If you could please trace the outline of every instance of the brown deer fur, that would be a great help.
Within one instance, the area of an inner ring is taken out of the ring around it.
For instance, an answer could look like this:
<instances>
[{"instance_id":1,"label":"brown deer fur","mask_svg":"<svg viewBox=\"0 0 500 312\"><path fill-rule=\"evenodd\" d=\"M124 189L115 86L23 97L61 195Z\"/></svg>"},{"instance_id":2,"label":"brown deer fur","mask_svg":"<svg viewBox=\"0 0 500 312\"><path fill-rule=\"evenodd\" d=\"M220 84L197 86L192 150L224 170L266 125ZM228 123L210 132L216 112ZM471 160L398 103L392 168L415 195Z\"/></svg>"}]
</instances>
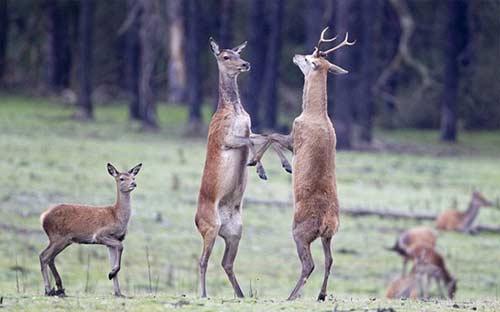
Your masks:
<instances>
[{"instance_id":1,"label":"brown deer fur","mask_svg":"<svg viewBox=\"0 0 500 312\"><path fill-rule=\"evenodd\" d=\"M108 276L110 280L113 279L115 296L121 296L119 284L117 275L120 269L123 247L122 243L126 234L131 211L130 194L136 187L135 177L141 168L142 164L136 166L127 172L118 172L115 167L108 163L108 172L115 178L117 189L117 199L114 205L98 207L69 204L62 204L50 208L42 214L40 218L42 226L49 239L49 245L41 252L40 257L41 270L44 282L46 295L53 295L64 296L65 294L61 279L54 262L56 256L72 243L85 244L100 244L108 247L112 269ZM48 274L47 267L49 267L54 277L57 289L51 288Z\"/></svg>"},{"instance_id":2,"label":"brown deer fur","mask_svg":"<svg viewBox=\"0 0 500 312\"><path fill-rule=\"evenodd\" d=\"M209 258L217 236L221 236L225 241L226 247L222 261L222 265L237 296L244 297L233 270L233 266L242 232L242 200L246 186L247 178L247 163L249 155L249 150L253 151L255 145L264 144L268 139L264 136L252 134L250 117L243 107L240 100L237 83L237 78L240 72L248 71L250 67L249 63L241 59L239 54L247 42L233 49L220 49L213 39L210 40L212 51L216 58L219 70L219 100L217 109L212 118L209 128L206 159L198 200L198 206L195 218L195 222L203 240L203 248L200 260L200 280L201 296L206 298L206 271ZM258 162L257 170L261 178L265 177L262 165ZM287 163L286 159L282 159L285 168Z\"/></svg>"},{"instance_id":3,"label":"brown deer fur","mask_svg":"<svg viewBox=\"0 0 500 312\"><path fill-rule=\"evenodd\" d=\"M436 231L428 227L424 226L419 226L407 230L400 234L397 239L395 245L388 250L395 251L403 257L403 266L402 275L404 276L406 273L406 268L407 264L410 259L408 252L409 249L415 246L420 245L427 246L434 249L436 245L437 235Z\"/></svg>"},{"instance_id":4,"label":"brown deer fur","mask_svg":"<svg viewBox=\"0 0 500 312\"><path fill-rule=\"evenodd\" d=\"M480 192L474 191L470 202L467 210L463 212L458 211L453 209L447 210L438 215L436 219L436 227L440 230L456 231L465 232L470 231L475 220L479 212L479 209L484 206L492 206L492 203L485 198Z\"/></svg>"},{"instance_id":5,"label":"brown deer fur","mask_svg":"<svg viewBox=\"0 0 500 312\"><path fill-rule=\"evenodd\" d=\"M417 299L421 298L418 276L414 274L410 274L408 275L399 277L391 281L386 292L386 298L391 299L405 299L409 298L413 299Z\"/></svg>"},{"instance_id":6,"label":"brown deer fur","mask_svg":"<svg viewBox=\"0 0 500 312\"><path fill-rule=\"evenodd\" d=\"M320 43L333 41L333 39L325 39L324 35L327 29L324 29L315 51L310 55L295 55L293 61L300 69L304 75L304 83L302 113L294 121L291 135L283 135L273 134L269 136L272 141L293 152L293 191L295 211L293 220L292 231L297 250L302 266L301 274L288 299L293 300L297 298L301 289L314 269L314 265L309 244L321 237L325 258L325 269L323 283L317 300L325 300L328 279L333 262L331 251L331 239L338 229L339 225L339 207L336 184L335 167L335 154L336 138L334 129L327 112L327 73L344 74L348 72L330 62L324 58L329 53L345 45L352 45L346 38L341 44L325 52L319 50ZM261 148L250 163L255 162L261 158L269 144Z\"/></svg>"},{"instance_id":7,"label":"brown deer fur","mask_svg":"<svg viewBox=\"0 0 500 312\"><path fill-rule=\"evenodd\" d=\"M446 266L443 258L433 247L422 245L417 245L408 249L408 254L414 263L414 265L411 273L425 275L429 283L431 279L435 279L439 291L442 297L443 293L441 286L441 282L443 282L446 288L448 298L453 299L456 289L457 280L451 275Z\"/></svg>"}]
</instances>

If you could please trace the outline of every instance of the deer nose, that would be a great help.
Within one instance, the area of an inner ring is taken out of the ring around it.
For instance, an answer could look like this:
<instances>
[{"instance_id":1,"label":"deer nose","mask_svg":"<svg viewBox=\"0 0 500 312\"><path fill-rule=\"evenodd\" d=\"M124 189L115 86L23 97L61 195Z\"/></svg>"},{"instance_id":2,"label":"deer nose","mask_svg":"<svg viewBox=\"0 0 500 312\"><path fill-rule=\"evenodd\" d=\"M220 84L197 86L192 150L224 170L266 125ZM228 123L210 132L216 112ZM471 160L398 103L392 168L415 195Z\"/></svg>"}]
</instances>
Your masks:
<instances>
[{"instance_id":1,"label":"deer nose","mask_svg":"<svg viewBox=\"0 0 500 312\"><path fill-rule=\"evenodd\" d=\"M246 68L246 69L250 68L250 63L248 62L244 62L242 65L242 67Z\"/></svg>"},{"instance_id":2,"label":"deer nose","mask_svg":"<svg viewBox=\"0 0 500 312\"><path fill-rule=\"evenodd\" d=\"M136 187L137 186L135 182L132 182L131 185L131 187Z\"/></svg>"}]
</instances>

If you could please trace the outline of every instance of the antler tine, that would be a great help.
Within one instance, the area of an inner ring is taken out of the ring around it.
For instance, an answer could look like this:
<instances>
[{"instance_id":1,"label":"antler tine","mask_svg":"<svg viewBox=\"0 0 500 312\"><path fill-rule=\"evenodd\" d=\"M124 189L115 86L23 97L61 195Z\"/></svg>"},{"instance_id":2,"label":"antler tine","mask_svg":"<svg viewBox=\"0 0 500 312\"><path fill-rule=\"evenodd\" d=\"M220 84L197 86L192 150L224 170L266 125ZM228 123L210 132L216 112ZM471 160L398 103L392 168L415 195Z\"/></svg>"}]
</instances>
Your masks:
<instances>
[{"instance_id":1,"label":"antler tine","mask_svg":"<svg viewBox=\"0 0 500 312\"><path fill-rule=\"evenodd\" d=\"M350 46L354 45L356 41L350 42L348 40L348 33L346 33L346 35L343 41L338 45L326 51L324 51L320 52L322 56L325 56L338 49L342 47L343 46Z\"/></svg>"},{"instance_id":2,"label":"antler tine","mask_svg":"<svg viewBox=\"0 0 500 312\"><path fill-rule=\"evenodd\" d=\"M328 26L324 28L321 33L320 38L316 47L317 51L315 51L315 53L319 53L320 52L319 50L321 43L327 42L331 42L335 40L336 40L337 36L333 37L334 38L327 39L326 40L325 35L329 27Z\"/></svg>"}]
</instances>

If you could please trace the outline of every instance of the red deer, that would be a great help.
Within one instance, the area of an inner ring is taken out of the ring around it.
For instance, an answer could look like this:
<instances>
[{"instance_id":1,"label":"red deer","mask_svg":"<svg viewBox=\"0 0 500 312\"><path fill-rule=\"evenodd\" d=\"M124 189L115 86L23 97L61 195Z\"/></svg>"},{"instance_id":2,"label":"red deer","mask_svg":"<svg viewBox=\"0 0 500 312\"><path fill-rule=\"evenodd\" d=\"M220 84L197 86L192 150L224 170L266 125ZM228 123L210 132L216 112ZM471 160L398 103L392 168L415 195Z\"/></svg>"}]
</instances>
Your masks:
<instances>
[{"instance_id":1,"label":"red deer","mask_svg":"<svg viewBox=\"0 0 500 312\"><path fill-rule=\"evenodd\" d=\"M242 202L247 180L247 163L249 156L249 149L254 155L256 146L262 145L268 141L267 137L251 133L251 124L250 117L241 104L237 82L238 74L250 70L250 64L240 58L240 53L246 45L246 42L232 49L220 49L216 42L210 37L210 46L217 61L219 72L219 100L217 109L212 118L209 128L206 159L199 194L195 223L202 237L203 243L202 253L199 262L201 297L206 297L206 271L209 258L217 236L221 236L225 240L226 247L222 261L222 265L225 271L237 297L244 297L233 270L233 265L237 252L242 233ZM258 175L265 180L265 172L260 162L256 162ZM291 167L285 159L280 157L284 168L290 171Z\"/></svg>"},{"instance_id":2,"label":"red deer","mask_svg":"<svg viewBox=\"0 0 500 312\"><path fill-rule=\"evenodd\" d=\"M347 70L329 62L325 57L337 49L354 44L348 41L348 33L340 44L326 51L320 51L320 44L333 41L337 38L324 39L327 27L322 32L318 43L312 55L295 55L293 61L300 69L304 75L304 83L302 113L294 121L291 135L270 134L269 138L275 143L293 152L293 162L292 166L293 176L293 191L295 211L293 220L292 231L298 255L302 264L302 271L295 287L287 300L293 300L297 298L301 289L314 269L314 265L309 244L321 237L325 259L325 269L323 283L318 298L319 302L325 300L328 279L333 261L331 251L331 241L339 226L339 207L336 184L335 166L336 140L335 131L327 112L327 73L340 74L346 74ZM259 150L250 164L254 163L261 158L270 143L268 142Z\"/></svg>"},{"instance_id":3,"label":"red deer","mask_svg":"<svg viewBox=\"0 0 500 312\"><path fill-rule=\"evenodd\" d=\"M395 251L403 257L403 268L402 273L403 277L406 273L407 264L410 259L408 252L410 248L418 245L422 245L427 246L431 248L435 248L437 237L436 231L428 227L420 226L409 229L405 231L399 235L394 246L387 249Z\"/></svg>"},{"instance_id":4,"label":"red deer","mask_svg":"<svg viewBox=\"0 0 500 312\"><path fill-rule=\"evenodd\" d=\"M472 230L472 226L477 216L478 216L479 210L482 206L488 207L494 204L488 200L478 191L474 191L468 208L465 212L461 212L453 209L447 210L438 215L436 222L436 227L440 230L457 231L464 232L468 232Z\"/></svg>"},{"instance_id":5,"label":"red deer","mask_svg":"<svg viewBox=\"0 0 500 312\"><path fill-rule=\"evenodd\" d=\"M409 298L414 299L418 299L422 297L421 292L421 282L416 274L411 274L399 277L391 281L386 292L386 298L391 299L407 299Z\"/></svg>"},{"instance_id":6,"label":"red deer","mask_svg":"<svg viewBox=\"0 0 500 312\"><path fill-rule=\"evenodd\" d=\"M131 213L130 193L136 188L135 178L143 164L138 165L126 172L120 172L112 165L108 163L107 167L108 173L116 179L117 197L115 204L109 206L95 207L83 205L67 204L61 204L50 208L42 214L40 218L42 226L49 239L49 245L41 252L40 257L41 270L45 288L45 296L65 296L61 278L55 266L55 257L67 247L73 243L82 244L100 244L108 247L110 260L112 268L108 276L113 282L115 296L122 296L120 289L117 275L120 270L123 247L122 242L125 237ZM57 289L51 289L47 267L49 267L54 277Z\"/></svg>"},{"instance_id":7,"label":"red deer","mask_svg":"<svg viewBox=\"0 0 500 312\"><path fill-rule=\"evenodd\" d=\"M427 286L423 288L427 291L433 278L436 282L440 294L443 298L443 294L441 282L443 282L446 289L447 297L452 300L457 288L457 280L451 275L446 266L443 257L433 248L423 245L417 245L408 249L408 254L414 264L411 274L419 274L426 277L427 281Z\"/></svg>"}]
</instances>

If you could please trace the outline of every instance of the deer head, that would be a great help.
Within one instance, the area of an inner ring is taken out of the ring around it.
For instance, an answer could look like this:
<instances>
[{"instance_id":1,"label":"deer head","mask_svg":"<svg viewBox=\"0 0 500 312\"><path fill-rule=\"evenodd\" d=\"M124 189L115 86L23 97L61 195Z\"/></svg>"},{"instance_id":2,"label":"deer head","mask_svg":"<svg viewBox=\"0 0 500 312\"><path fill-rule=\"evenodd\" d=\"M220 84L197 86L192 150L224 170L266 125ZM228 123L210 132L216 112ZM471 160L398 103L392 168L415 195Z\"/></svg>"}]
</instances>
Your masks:
<instances>
[{"instance_id":1,"label":"deer head","mask_svg":"<svg viewBox=\"0 0 500 312\"><path fill-rule=\"evenodd\" d=\"M114 177L117 184L119 190L123 193L128 193L134 190L137 185L135 181L135 177L139 172L142 166L142 162L126 172L119 172L112 164L108 163L107 165L107 169L110 175Z\"/></svg>"},{"instance_id":2,"label":"deer head","mask_svg":"<svg viewBox=\"0 0 500 312\"><path fill-rule=\"evenodd\" d=\"M322 43L330 42L334 41L338 37L334 37L327 40L324 36L329 27L326 27L321 33L320 39L314 51L311 55L294 55L293 61L301 70L306 77L311 71L320 71L329 72L333 74L344 74L348 73L348 71L339 66L332 63L327 60L326 57L327 56L334 51L344 46L349 46L354 45L355 41L351 42L348 41L348 32L344 39L341 43L334 47L330 49L325 51L321 51L320 47Z\"/></svg>"},{"instance_id":3,"label":"deer head","mask_svg":"<svg viewBox=\"0 0 500 312\"><path fill-rule=\"evenodd\" d=\"M240 58L241 51L245 48L247 43L246 41L239 45L231 49L220 49L218 45L213 38L209 38L211 50L217 60L219 71L222 73L232 76L236 76L241 72L245 72L250 70L250 63Z\"/></svg>"},{"instance_id":4,"label":"deer head","mask_svg":"<svg viewBox=\"0 0 500 312\"><path fill-rule=\"evenodd\" d=\"M488 207L493 206L493 203L487 199L485 197L482 193L478 191L474 191L472 195L472 200L476 205Z\"/></svg>"}]
</instances>

